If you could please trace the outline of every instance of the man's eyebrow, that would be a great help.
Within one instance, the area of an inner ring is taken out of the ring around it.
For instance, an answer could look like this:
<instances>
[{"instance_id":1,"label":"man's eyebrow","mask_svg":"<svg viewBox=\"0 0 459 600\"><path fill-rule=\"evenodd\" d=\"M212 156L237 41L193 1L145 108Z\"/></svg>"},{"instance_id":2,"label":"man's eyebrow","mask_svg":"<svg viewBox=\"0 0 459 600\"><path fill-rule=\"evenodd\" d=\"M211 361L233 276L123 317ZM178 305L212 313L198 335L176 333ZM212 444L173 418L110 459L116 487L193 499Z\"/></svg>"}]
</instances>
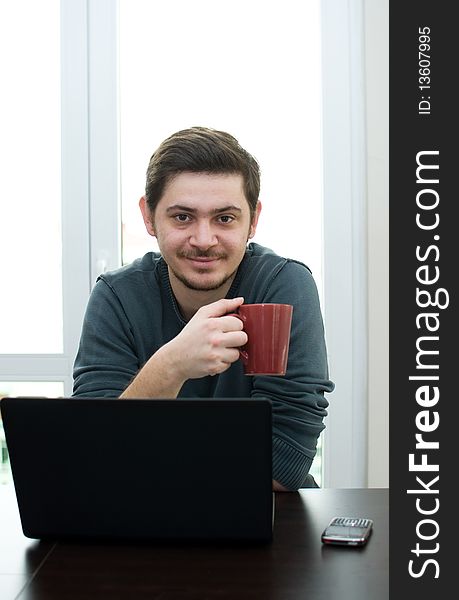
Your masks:
<instances>
[{"instance_id":1,"label":"man's eyebrow","mask_svg":"<svg viewBox=\"0 0 459 600\"><path fill-rule=\"evenodd\" d=\"M212 211L212 214L217 214L229 212L235 212L242 213L242 209L240 207L233 205L229 205L224 207L215 209Z\"/></svg>"},{"instance_id":2,"label":"man's eyebrow","mask_svg":"<svg viewBox=\"0 0 459 600\"><path fill-rule=\"evenodd\" d=\"M167 208L166 211L168 213L179 211L196 213L196 209L192 208L191 207L177 204L176 204Z\"/></svg>"},{"instance_id":3,"label":"man's eyebrow","mask_svg":"<svg viewBox=\"0 0 459 600\"><path fill-rule=\"evenodd\" d=\"M195 213L198 212L198 209L188 206L177 204L167 207L166 212L168 214L173 212L180 211L191 213ZM242 213L242 209L240 207L233 205L229 205L224 207L213 209L210 214L219 214L229 212L235 212Z\"/></svg>"}]
</instances>

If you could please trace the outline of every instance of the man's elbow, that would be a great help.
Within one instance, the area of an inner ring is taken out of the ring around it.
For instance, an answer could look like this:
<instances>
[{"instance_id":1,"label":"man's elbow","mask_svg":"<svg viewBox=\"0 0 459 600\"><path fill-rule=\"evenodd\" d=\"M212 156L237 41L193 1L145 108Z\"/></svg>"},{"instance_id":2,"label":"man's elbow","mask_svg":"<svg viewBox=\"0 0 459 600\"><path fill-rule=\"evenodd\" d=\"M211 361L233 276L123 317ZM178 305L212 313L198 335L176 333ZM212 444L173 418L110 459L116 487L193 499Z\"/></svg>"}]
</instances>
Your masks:
<instances>
[{"instance_id":1,"label":"man's elbow","mask_svg":"<svg viewBox=\"0 0 459 600\"><path fill-rule=\"evenodd\" d=\"M278 492L287 492L296 491L294 490L290 490L285 487L281 484L275 480L273 480L272 483L272 487L273 491Z\"/></svg>"}]
</instances>

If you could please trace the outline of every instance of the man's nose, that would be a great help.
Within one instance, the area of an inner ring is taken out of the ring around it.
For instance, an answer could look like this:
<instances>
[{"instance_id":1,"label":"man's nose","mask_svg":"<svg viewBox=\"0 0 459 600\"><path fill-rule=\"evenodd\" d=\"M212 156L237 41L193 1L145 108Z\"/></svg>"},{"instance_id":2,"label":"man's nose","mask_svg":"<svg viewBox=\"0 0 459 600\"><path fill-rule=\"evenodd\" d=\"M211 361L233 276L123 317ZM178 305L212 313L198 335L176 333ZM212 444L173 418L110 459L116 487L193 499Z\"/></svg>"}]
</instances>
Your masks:
<instances>
[{"instance_id":1,"label":"man's nose","mask_svg":"<svg viewBox=\"0 0 459 600\"><path fill-rule=\"evenodd\" d=\"M214 246L218 244L218 240L212 228L211 224L207 221L201 221L196 223L189 241L191 245L204 249Z\"/></svg>"}]
</instances>

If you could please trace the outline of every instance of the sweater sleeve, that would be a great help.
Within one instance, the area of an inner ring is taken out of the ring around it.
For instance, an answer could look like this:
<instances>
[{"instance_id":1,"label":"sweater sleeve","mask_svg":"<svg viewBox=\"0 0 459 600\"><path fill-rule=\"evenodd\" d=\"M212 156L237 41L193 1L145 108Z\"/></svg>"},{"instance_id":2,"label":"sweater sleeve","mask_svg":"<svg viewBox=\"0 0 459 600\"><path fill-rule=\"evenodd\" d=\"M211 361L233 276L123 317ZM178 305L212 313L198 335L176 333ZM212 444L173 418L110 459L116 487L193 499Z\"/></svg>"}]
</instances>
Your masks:
<instances>
[{"instance_id":1,"label":"sweater sleeve","mask_svg":"<svg viewBox=\"0 0 459 600\"><path fill-rule=\"evenodd\" d=\"M78 352L75 360L73 375L74 379L73 396L90 397L118 397L128 385L139 369L139 360L137 354L134 350L134 340L130 325L122 306L114 291L105 280L99 279L94 288L89 299L84 319Z\"/></svg>"},{"instance_id":2,"label":"sweater sleeve","mask_svg":"<svg viewBox=\"0 0 459 600\"><path fill-rule=\"evenodd\" d=\"M253 383L252 397L266 397L272 400L273 408L273 478L290 490L295 490L300 487L309 471L316 452L317 440L324 427L323 420L327 413L328 402L323 393L333 391L334 385L329 379L323 323L317 289L310 271L303 265L294 261L286 261L273 275L267 287L263 302L285 303L293 305L293 312L288 362L286 375L282 377L255 376Z\"/></svg>"}]
</instances>

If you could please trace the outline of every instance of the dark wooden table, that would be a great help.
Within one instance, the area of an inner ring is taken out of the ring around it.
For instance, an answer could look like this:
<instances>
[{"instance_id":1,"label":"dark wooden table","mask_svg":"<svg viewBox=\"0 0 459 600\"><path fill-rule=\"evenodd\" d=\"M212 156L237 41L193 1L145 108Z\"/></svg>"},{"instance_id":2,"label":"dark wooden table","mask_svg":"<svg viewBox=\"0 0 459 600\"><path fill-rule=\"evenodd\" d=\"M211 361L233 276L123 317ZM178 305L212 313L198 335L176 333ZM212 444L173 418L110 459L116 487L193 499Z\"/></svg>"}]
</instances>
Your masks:
<instances>
[{"instance_id":1,"label":"dark wooden table","mask_svg":"<svg viewBox=\"0 0 459 600\"><path fill-rule=\"evenodd\" d=\"M353 490L309 489L296 493L276 493L276 511L273 543L268 545L168 544L146 544L54 543L29 540L22 535L13 484L0 486L0 600L130 599L169 600L323 600L386 600L388 596L388 509L389 495L387 489ZM324 547L320 540L320 534L331 518L338 515L374 518L374 531L366 547Z\"/></svg>"}]
</instances>

